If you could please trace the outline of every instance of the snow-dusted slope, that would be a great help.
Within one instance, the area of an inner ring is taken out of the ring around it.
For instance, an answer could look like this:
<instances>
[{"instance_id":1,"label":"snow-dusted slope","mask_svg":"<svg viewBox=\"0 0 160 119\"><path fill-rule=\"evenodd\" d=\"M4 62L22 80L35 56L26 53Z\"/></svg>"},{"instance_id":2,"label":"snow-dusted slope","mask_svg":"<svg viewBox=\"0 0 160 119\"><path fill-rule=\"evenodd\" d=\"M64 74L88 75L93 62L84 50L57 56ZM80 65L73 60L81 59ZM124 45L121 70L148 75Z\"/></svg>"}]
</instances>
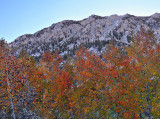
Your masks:
<instances>
[{"instance_id":1,"label":"snow-dusted slope","mask_svg":"<svg viewBox=\"0 0 160 119\"><path fill-rule=\"evenodd\" d=\"M84 44L90 51L98 53L102 53L106 44L107 44L109 40L113 39L117 41L117 43L123 43L127 44L130 43L130 40L141 28L142 27L146 29L150 29L154 31L156 37L160 39L160 13L154 13L156 14L150 16L144 17L139 17L128 14L122 16L114 15L103 17L95 15L92 15L89 17L80 21L67 20L54 24L47 28L45 28L33 34L26 34L22 36L19 37L11 43L9 45L12 49L12 51L16 54L14 55L18 55L22 49L25 49L31 56L35 56L39 57L45 50L49 50L52 52L56 50L57 48L60 52L60 55L70 54L74 54L74 52L76 49L80 44Z\"/></svg>"}]
</instances>

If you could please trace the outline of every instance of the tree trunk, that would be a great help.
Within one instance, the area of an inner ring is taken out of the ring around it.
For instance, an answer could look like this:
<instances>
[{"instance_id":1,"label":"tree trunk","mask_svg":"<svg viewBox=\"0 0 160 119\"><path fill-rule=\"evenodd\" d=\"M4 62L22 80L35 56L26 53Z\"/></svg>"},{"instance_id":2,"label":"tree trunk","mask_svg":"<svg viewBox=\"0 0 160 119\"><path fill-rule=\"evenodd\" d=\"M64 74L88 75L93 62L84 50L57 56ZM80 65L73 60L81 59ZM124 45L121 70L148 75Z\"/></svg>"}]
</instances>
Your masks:
<instances>
[{"instance_id":1,"label":"tree trunk","mask_svg":"<svg viewBox=\"0 0 160 119\"><path fill-rule=\"evenodd\" d=\"M6 53L5 55L5 63L7 70L7 83L9 91L10 92L8 92L10 96L10 100L12 112L13 113L12 116L13 114L13 119L16 119L14 110L14 106L11 93L11 89L9 80L8 75L9 75L8 72L8 63L7 65L8 62L6 60ZM7 59L8 59L8 58L7 57Z\"/></svg>"}]
</instances>

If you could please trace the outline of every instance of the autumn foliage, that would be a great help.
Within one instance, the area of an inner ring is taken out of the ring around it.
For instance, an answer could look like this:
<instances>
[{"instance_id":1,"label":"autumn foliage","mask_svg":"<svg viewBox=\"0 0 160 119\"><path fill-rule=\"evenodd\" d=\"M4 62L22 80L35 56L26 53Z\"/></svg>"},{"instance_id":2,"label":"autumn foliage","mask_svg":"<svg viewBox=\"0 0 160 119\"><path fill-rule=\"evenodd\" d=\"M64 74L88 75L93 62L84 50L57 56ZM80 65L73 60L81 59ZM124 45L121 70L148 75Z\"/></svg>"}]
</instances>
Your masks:
<instances>
[{"instance_id":1,"label":"autumn foliage","mask_svg":"<svg viewBox=\"0 0 160 119\"><path fill-rule=\"evenodd\" d=\"M48 119L63 118L90 118L127 119L156 118L160 118L160 42L154 38L152 31L147 31L143 30L132 39L132 43L127 46L117 46L114 44L106 45L106 51L100 59L98 55L89 53L84 47L80 48L76 53L76 58L69 58L64 62L57 51L53 54L49 52L45 52L38 63L24 51L22 51L19 58L15 58L10 52L5 41L0 41L0 117L5 118L20 118L24 117L29 118L33 116L37 116Z\"/></svg>"}]
</instances>

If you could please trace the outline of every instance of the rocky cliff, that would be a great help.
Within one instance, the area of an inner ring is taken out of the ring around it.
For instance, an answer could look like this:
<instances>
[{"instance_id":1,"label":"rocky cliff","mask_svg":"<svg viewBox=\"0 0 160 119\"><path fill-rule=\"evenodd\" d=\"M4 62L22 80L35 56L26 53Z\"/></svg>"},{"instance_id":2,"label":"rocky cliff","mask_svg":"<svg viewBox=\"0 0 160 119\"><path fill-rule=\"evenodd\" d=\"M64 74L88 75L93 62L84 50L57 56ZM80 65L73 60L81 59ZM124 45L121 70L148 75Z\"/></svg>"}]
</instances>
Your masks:
<instances>
[{"instance_id":1,"label":"rocky cliff","mask_svg":"<svg viewBox=\"0 0 160 119\"><path fill-rule=\"evenodd\" d=\"M19 37L8 45L12 48L12 52L16 54L14 55L19 55L20 51L23 49L27 51L31 56L40 57L43 53L44 51L48 50L52 52L56 51L54 50L59 50L62 56L70 54L70 55L74 55L74 52L80 44L82 44L92 52L94 52L100 54L105 50L105 45L111 40L115 40L119 45L123 44L127 44L131 42L132 37L134 37L137 32L143 27L147 30L153 30L155 35L159 40L160 36L160 13L156 13L150 16L136 16L128 14L122 15L123 16L114 15L103 17L95 15L92 15L85 19L79 21L67 20L53 24L49 27L41 30L33 34L26 34Z\"/></svg>"}]
</instances>

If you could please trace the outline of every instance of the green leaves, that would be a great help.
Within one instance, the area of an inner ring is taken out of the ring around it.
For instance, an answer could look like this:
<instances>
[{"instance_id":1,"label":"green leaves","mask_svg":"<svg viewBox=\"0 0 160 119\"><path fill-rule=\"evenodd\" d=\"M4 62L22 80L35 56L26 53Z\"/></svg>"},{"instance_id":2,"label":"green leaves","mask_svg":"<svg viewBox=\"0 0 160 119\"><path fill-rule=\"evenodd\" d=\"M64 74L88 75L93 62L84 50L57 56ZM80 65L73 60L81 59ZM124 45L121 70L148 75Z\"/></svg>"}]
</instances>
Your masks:
<instances>
[{"instance_id":1,"label":"green leaves","mask_svg":"<svg viewBox=\"0 0 160 119\"><path fill-rule=\"evenodd\" d=\"M43 118L127 118L144 118L148 116L155 118L160 117L160 79L159 81L160 73L160 44L155 42L152 32L141 31L135 38L130 46L118 47L114 45L110 46L108 44L106 52L102 55L107 63L103 61L95 54L91 54L84 48L79 49L76 53L76 59L68 58L65 64L57 51L53 55L49 52L45 52L37 66L36 62L23 50L19 58L9 55L9 51L5 42L1 41L0 46L0 111L10 112L8 111L15 112L20 116L21 109L26 109L29 111L36 112L37 115ZM10 85L7 85L9 81ZM59 65L63 63L63 65Z\"/></svg>"}]
</instances>

